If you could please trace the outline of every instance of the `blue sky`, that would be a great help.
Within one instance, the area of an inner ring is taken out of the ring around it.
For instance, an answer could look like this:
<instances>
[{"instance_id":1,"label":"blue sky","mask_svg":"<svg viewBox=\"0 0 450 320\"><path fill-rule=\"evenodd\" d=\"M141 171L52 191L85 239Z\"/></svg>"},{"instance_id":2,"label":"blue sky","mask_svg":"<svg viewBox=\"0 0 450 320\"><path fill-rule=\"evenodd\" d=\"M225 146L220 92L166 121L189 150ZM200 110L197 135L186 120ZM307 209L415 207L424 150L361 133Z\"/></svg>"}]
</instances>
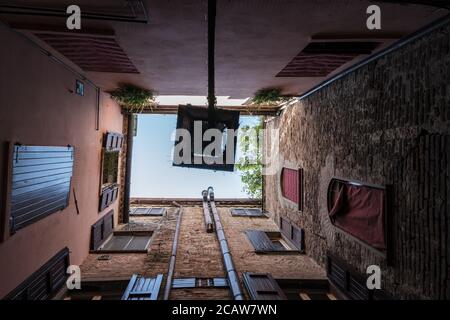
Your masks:
<instances>
[{"instance_id":1,"label":"blue sky","mask_svg":"<svg viewBox=\"0 0 450 320\"><path fill-rule=\"evenodd\" d=\"M138 115L138 135L134 138L131 183L131 197L193 197L197 198L201 196L201 191L212 184L215 190L216 196L220 198L249 198L242 190L243 186L239 172L225 172L177 167L172 166L171 154L174 142L170 140L176 127L176 115ZM249 117L242 116L240 120L241 126L257 124L257 117ZM237 159L240 152L238 144Z\"/></svg>"}]
</instances>

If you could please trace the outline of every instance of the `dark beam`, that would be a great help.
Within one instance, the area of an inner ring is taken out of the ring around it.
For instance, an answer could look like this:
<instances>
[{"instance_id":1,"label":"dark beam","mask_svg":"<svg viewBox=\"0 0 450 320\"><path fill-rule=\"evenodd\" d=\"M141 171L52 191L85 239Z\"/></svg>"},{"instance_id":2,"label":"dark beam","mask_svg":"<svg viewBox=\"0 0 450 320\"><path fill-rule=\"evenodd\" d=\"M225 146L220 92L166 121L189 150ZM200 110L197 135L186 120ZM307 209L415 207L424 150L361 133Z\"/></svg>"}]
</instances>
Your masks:
<instances>
[{"instance_id":1,"label":"dark beam","mask_svg":"<svg viewBox=\"0 0 450 320\"><path fill-rule=\"evenodd\" d=\"M258 107L254 106L227 106L225 107L218 107L221 109L240 111L241 116L242 115L268 116L275 116L280 108L279 106L262 106ZM178 109L178 105L169 105L161 106L162 105L154 107L153 109L146 109L141 112L143 114L177 114Z\"/></svg>"},{"instance_id":2,"label":"dark beam","mask_svg":"<svg viewBox=\"0 0 450 320\"><path fill-rule=\"evenodd\" d=\"M202 205L202 198L197 198L131 198L130 203L134 205L145 205L168 206L172 206L174 202L185 206ZM257 199L241 198L243 199L233 198L218 198L214 200L218 206L254 206L256 207L261 206L261 200Z\"/></svg>"}]
</instances>

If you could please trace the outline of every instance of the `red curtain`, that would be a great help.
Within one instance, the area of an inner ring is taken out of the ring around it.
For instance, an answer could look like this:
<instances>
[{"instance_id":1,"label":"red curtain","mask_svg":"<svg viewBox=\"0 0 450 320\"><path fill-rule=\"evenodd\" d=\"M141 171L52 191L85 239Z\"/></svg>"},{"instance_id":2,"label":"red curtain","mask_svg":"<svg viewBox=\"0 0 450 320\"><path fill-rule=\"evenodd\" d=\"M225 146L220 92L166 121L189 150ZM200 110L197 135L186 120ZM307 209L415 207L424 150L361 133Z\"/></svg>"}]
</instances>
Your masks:
<instances>
[{"instance_id":1,"label":"red curtain","mask_svg":"<svg viewBox=\"0 0 450 320\"><path fill-rule=\"evenodd\" d=\"M343 184L341 188L331 211L330 212L330 217L334 225L338 227L370 245L375 248L385 250L386 246L385 240L384 205L385 191L382 189L373 188L365 186L357 186L349 184Z\"/></svg>"}]
</instances>

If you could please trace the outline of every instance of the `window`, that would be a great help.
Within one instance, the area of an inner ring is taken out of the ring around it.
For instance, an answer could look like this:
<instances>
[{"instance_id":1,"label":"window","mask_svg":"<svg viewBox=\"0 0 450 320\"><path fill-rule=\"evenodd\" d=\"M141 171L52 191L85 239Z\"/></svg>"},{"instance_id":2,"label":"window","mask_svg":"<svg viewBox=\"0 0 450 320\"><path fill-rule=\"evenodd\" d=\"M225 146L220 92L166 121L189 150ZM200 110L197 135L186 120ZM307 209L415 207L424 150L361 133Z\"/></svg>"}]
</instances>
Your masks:
<instances>
[{"instance_id":1,"label":"window","mask_svg":"<svg viewBox=\"0 0 450 320\"><path fill-rule=\"evenodd\" d=\"M10 210L8 213L10 232L14 233L18 230L27 226L54 213L62 210L68 206L69 201L71 180L73 172L74 156L74 148L70 146L37 146L11 145L10 159L11 163L7 178L9 189L8 197Z\"/></svg>"},{"instance_id":2,"label":"window","mask_svg":"<svg viewBox=\"0 0 450 320\"><path fill-rule=\"evenodd\" d=\"M335 226L373 248L383 251L387 250L387 236L385 231L387 226L386 209L386 199L385 188L377 186L367 185L357 182L342 180L334 178L330 182L328 189L328 208L331 221Z\"/></svg>"},{"instance_id":3,"label":"window","mask_svg":"<svg viewBox=\"0 0 450 320\"><path fill-rule=\"evenodd\" d=\"M289 201L297 205L298 210L303 211L303 170L301 169L296 170L284 167L282 170L281 175L281 188L282 196Z\"/></svg>"},{"instance_id":4,"label":"window","mask_svg":"<svg viewBox=\"0 0 450 320\"><path fill-rule=\"evenodd\" d=\"M111 151L112 152L105 152L103 156L102 187L102 189L114 184L116 184L118 180L118 168L119 156L119 152L115 152Z\"/></svg>"},{"instance_id":5,"label":"window","mask_svg":"<svg viewBox=\"0 0 450 320\"><path fill-rule=\"evenodd\" d=\"M176 289L197 288L227 288L229 287L227 278L221 278L217 277L215 278L177 278L173 279L172 285L171 289Z\"/></svg>"},{"instance_id":6,"label":"window","mask_svg":"<svg viewBox=\"0 0 450 320\"><path fill-rule=\"evenodd\" d=\"M354 300L385 300L392 299L382 290L377 289L373 290L369 290L366 285L367 275L363 275L357 272L344 261L328 252L327 257L327 275L331 283L339 289L340 291L346 298Z\"/></svg>"},{"instance_id":7,"label":"window","mask_svg":"<svg viewBox=\"0 0 450 320\"><path fill-rule=\"evenodd\" d=\"M282 235L299 250L303 252L305 249L305 235L304 230L298 227L293 224L287 219L281 216L280 216L279 220L279 224L280 230Z\"/></svg>"},{"instance_id":8,"label":"window","mask_svg":"<svg viewBox=\"0 0 450 320\"><path fill-rule=\"evenodd\" d=\"M235 208L231 209L231 215L234 216L253 217L268 217L264 214L263 214L262 210L257 208Z\"/></svg>"},{"instance_id":9,"label":"window","mask_svg":"<svg viewBox=\"0 0 450 320\"><path fill-rule=\"evenodd\" d=\"M153 231L129 231L125 230L114 231L114 221L113 219L114 213L113 209L94 224L91 229L91 252L100 253L146 253L150 244Z\"/></svg>"},{"instance_id":10,"label":"window","mask_svg":"<svg viewBox=\"0 0 450 320\"><path fill-rule=\"evenodd\" d=\"M151 231L145 232L127 232L115 231L112 236L109 237L96 251L103 253L143 253L147 252L151 239L152 233Z\"/></svg>"},{"instance_id":11,"label":"window","mask_svg":"<svg viewBox=\"0 0 450 320\"><path fill-rule=\"evenodd\" d=\"M105 134L104 138L102 154L101 175L100 198L99 207L99 211L102 211L113 203L117 199L119 190L118 181L119 163L120 153L123 143L123 134L109 132Z\"/></svg>"},{"instance_id":12,"label":"window","mask_svg":"<svg viewBox=\"0 0 450 320\"><path fill-rule=\"evenodd\" d=\"M165 214L166 210L165 208L155 207L133 207L135 208L131 208L130 215L137 216L162 216Z\"/></svg>"},{"instance_id":13,"label":"window","mask_svg":"<svg viewBox=\"0 0 450 320\"><path fill-rule=\"evenodd\" d=\"M264 273L256 273L245 272L243 275L243 281L248 293L251 300L287 300L287 297L277 283L270 274Z\"/></svg>"},{"instance_id":14,"label":"window","mask_svg":"<svg viewBox=\"0 0 450 320\"><path fill-rule=\"evenodd\" d=\"M245 232L250 242L254 248L256 253L282 253L286 254L291 253L300 253L301 251L289 240L280 233L281 232L271 231L248 230Z\"/></svg>"},{"instance_id":15,"label":"window","mask_svg":"<svg viewBox=\"0 0 450 320\"><path fill-rule=\"evenodd\" d=\"M338 295L333 292L330 287L328 279L276 279L276 282L287 297L288 300L338 300Z\"/></svg>"}]
</instances>

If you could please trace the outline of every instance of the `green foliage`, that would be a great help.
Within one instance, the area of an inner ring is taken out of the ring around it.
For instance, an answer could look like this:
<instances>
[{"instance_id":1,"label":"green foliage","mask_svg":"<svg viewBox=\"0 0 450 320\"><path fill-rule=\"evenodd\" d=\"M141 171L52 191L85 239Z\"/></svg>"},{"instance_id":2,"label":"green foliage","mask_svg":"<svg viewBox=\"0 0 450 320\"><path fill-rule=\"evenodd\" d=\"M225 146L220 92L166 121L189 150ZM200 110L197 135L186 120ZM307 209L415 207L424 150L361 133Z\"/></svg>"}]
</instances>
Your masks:
<instances>
[{"instance_id":1,"label":"green foliage","mask_svg":"<svg viewBox=\"0 0 450 320\"><path fill-rule=\"evenodd\" d=\"M146 108L154 103L154 92L151 90L138 87L131 84L122 84L119 88L111 92L110 91L111 98L118 102L121 106L131 112L140 112Z\"/></svg>"},{"instance_id":2,"label":"green foliage","mask_svg":"<svg viewBox=\"0 0 450 320\"><path fill-rule=\"evenodd\" d=\"M241 147L244 155L237 161L236 166L237 170L241 172L241 180L244 185L243 191L247 193L251 198L260 199L262 196L262 173L261 150L261 143L262 143L260 135L262 134L262 117L259 123L252 127L246 126L241 128L239 138Z\"/></svg>"},{"instance_id":3,"label":"green foliage","mask_svg":"<svg viewBox=\"0 0 450 320\"><path fill-rule=\"evenodd\" d=\"M282 96L281 91L283 91L279 88L264 88L257 91L252 99L253 104L261 105L265 104L267 105L276 104L284 101L288 98Z\"/></svg>"}]
</instances>

